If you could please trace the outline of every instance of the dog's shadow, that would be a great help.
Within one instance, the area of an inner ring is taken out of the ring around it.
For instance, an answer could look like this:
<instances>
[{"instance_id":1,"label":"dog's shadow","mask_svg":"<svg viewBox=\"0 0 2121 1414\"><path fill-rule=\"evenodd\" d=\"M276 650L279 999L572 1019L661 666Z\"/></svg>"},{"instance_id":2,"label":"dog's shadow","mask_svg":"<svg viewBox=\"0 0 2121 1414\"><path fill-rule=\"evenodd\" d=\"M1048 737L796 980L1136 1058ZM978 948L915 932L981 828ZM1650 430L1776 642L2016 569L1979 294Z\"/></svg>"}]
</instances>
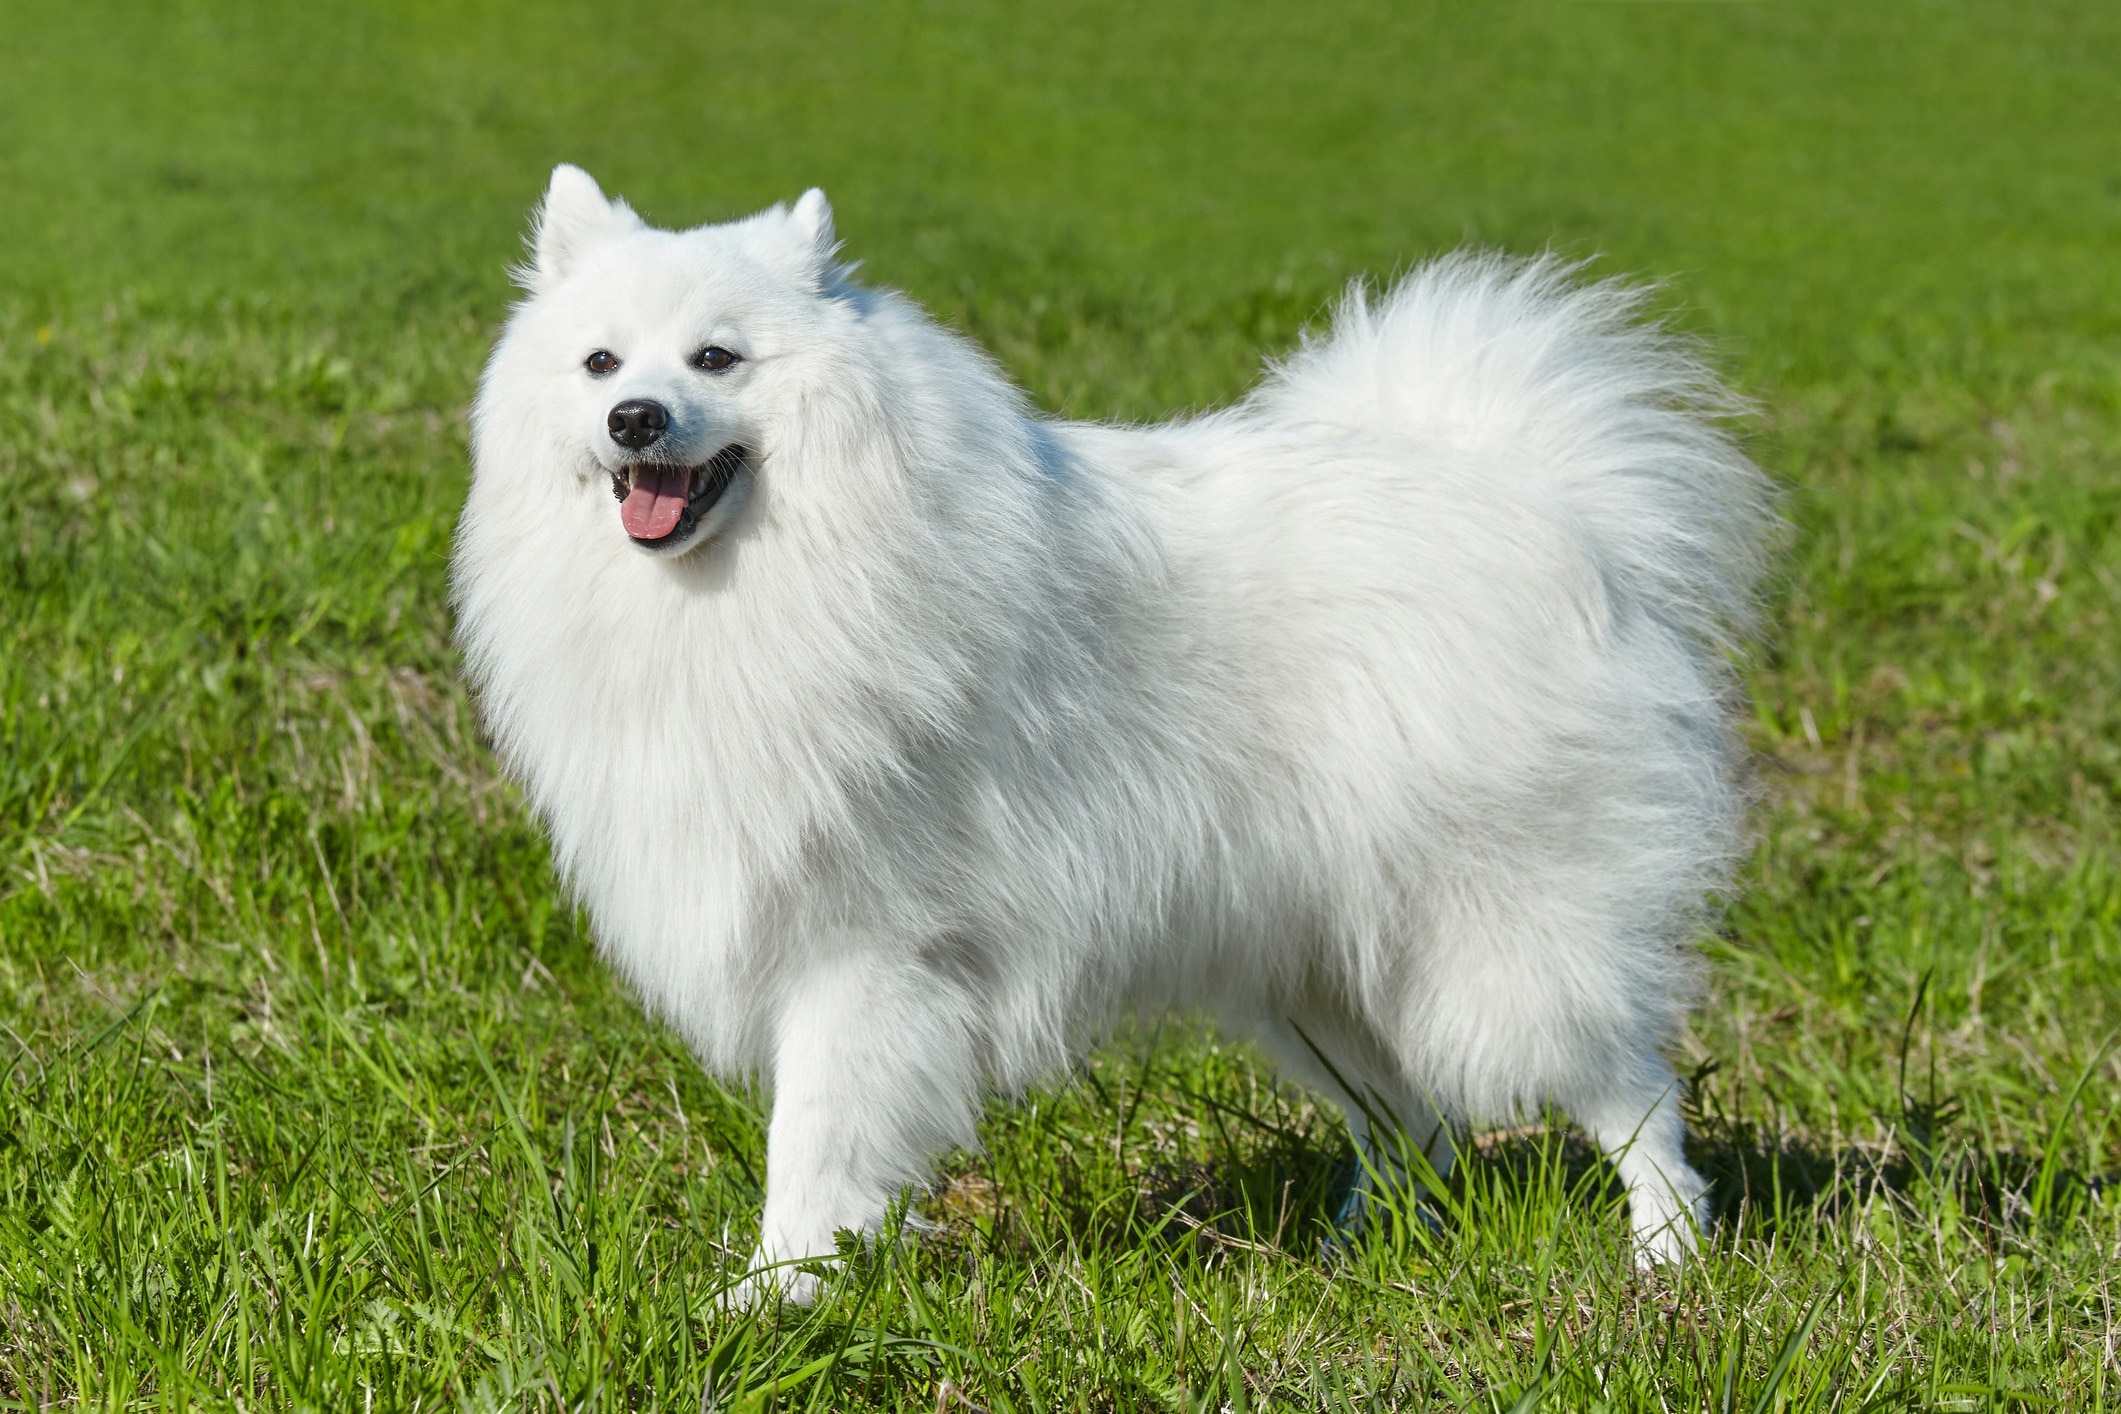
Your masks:
<instances>
[{"instance_id":1,"label":"dog's shadow","mask_svg":"<svg viewBox=\"0 0 2121 1414\"><path fill-rule=\"evenodd\" d=\"M1312 1109L1243 1115L1204 1095L1166 1109L1163 1122L1200 1134L1205 1142L1175 1154L1148 1143L1133 1152L1115 1141L1120 1119L1102 1133L1104 1154L1080 1160L1072 1146L1055 1146L1035 1175L968 1165L943 1182L928 1205L928 1216L948 1245L1002 1246L1019 1252L1060 1242L1084 1251L1252 1249L1312 1261L1331 1248L1357 1161L1344 1126ZM1829 1145L1767 1132L1749 1120L1713 1113L1691 1115L1688 1156L1710 1184L1710 1206L1720 1242L1751 1242L1839 1223L1881 1204L1915 1215L1948 1206L1999 1245L2101 1197L2121 1174L2090 1173L2014 1147L1990 1147L1910 1115L1885 1130L1891 1138ZM1441 1201L1424 1204L1423 1226L1447 1245L1453 1223L1528 1209L1556 1197L1574 1207L1622 1206L1626 1194L1609 1161L1559 1117L1509 1130L1476 1134L1462 1142Z\"/></svg>"}]
</instances>

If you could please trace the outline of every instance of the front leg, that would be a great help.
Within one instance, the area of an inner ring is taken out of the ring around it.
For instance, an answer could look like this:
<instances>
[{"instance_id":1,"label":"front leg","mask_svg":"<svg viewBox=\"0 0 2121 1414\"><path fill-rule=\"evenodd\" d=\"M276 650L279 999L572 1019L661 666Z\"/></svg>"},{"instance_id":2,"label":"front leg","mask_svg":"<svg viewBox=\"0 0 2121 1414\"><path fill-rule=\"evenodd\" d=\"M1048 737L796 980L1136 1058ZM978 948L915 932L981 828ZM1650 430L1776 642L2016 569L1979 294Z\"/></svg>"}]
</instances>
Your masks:
<instances>
[{"instance_id":1,"label":"front leg","mask_svg":"<svg viewBox=\"0 0 2121 1414\"><path fill-rule=\"evenodd\" d=\"M735 1294L741 1302L780 1292L801 1303L815 1299L817 1279L776 1263L833 1255L840 1229L866 1235L878 1231L891 1203L906 1187L928 1179L933 1161L951 1148L975 1144L980 1085L972 1001L961 987L918 962L846 953L803 974L784 995L777 1029L764 1213L756 1269Z\"/></svg>"}]
</instances>

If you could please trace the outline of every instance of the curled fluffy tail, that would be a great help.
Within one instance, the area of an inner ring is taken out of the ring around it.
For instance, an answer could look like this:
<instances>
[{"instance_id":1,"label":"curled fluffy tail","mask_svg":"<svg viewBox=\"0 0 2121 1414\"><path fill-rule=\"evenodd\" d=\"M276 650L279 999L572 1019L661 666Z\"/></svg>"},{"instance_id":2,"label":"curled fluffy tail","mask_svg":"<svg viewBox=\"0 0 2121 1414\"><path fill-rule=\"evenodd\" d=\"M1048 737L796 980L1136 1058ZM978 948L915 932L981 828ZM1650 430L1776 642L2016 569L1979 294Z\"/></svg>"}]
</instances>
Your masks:
<instances>
[{"instance_id":1,"label":"curled fluffy tail","mask_svg":"<svg viewBox=\"0 0 2121 1414\"><path fill-rule=\"evenodd\" d=\"M1722 428L1742 408L1681 338L1643 317L1644 293L1617 283L1580 281L1575 267L1554 257L1525 260L1461 252L1420 266L1381 297L1359 284L1343 299L1328 337L1310 340L1261 387L1253 408L1278 420L1324 423L1407 438L1460 453L1556 501L1584 534L1611 591L1634 607L1687 633L1710 652L1725 648L1748 630L1775 520L1770 485Z\"/></svg>"}]
</instances>

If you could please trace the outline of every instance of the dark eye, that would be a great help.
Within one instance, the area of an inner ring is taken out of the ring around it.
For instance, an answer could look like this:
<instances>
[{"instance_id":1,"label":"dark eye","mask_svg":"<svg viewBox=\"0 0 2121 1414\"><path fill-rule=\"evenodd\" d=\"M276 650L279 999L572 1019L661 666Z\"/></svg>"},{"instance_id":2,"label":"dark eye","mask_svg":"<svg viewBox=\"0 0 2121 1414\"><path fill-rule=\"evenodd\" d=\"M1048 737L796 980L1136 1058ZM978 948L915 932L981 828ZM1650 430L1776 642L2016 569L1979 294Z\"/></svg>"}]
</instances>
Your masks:
<instances>
[{"instance_id":1,"label":"dark eye","mask_svg":"<svg viewBox=\"0 0 2121 1414\"><path fill-rule=\"evenodd\" d=\"M739 355L721 346L707 346L699 351L693 358L694 366L708 372L724 372L742 360Z\"/></svg>"},{"instance_id":2,"label":"dark eye","mask_svg":"<svg viewBox=\"0 0 2121 1414\"><path fill-rule=\"evenodd\" d=\"M583 366L594 376L603 377L617 370L620 365L620 360L608 350L599 349L588 356Z\"/></svg>"}]
</instances>

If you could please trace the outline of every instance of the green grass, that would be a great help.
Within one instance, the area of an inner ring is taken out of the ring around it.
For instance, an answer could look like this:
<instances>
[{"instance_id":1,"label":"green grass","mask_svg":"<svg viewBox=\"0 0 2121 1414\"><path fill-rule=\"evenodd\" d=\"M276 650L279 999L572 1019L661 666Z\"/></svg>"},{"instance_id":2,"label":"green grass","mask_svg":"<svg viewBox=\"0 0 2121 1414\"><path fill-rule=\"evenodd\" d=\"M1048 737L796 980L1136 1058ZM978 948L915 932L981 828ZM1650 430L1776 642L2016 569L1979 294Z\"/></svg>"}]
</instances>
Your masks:
<instances>
[{"instance_id":1,"label":"green grass","mask_svg":"<svg viewBox=\"0 0 2121 1414\"><path fill-rule=\"evenodd\" d=\"M2110 5L1045 6L1026 18L969 6L81 5L0 8L0 1103L0 1409L700 1409L705 1385L731 1410L2121 1408L2121 839L2121 84L2121 12ZM1146 417L1231 396L1355 271L1388 271L1462 240L1567 250L1666 281L1666 304L1762 405L1754 448L1789 490L1790 558L1748 673L1764 794L1759 836L1686 1048L1699 1158L1724 1216L1709 1253L1681 1275L1634 1275L1610 1178L1557 1126L1474 1137L1437 1233L1392 1223L1334 1264L1317 1247L1346 1139L1308 1097L1182 1021L1102 1050L1069 1084L990 1109L983 1153L949 1163L918 1242L860 1253L817 1311L726 1315L715 1300L750 1246L760 1191L763 1099L707 1080L605 973L456 685L444 581L473 377L504 306L523 212L556 159L579 160L666 224L735 213L822 181L870 278L906 287L994 348L1049 408Z\"/></svg>"}]
</instances>

